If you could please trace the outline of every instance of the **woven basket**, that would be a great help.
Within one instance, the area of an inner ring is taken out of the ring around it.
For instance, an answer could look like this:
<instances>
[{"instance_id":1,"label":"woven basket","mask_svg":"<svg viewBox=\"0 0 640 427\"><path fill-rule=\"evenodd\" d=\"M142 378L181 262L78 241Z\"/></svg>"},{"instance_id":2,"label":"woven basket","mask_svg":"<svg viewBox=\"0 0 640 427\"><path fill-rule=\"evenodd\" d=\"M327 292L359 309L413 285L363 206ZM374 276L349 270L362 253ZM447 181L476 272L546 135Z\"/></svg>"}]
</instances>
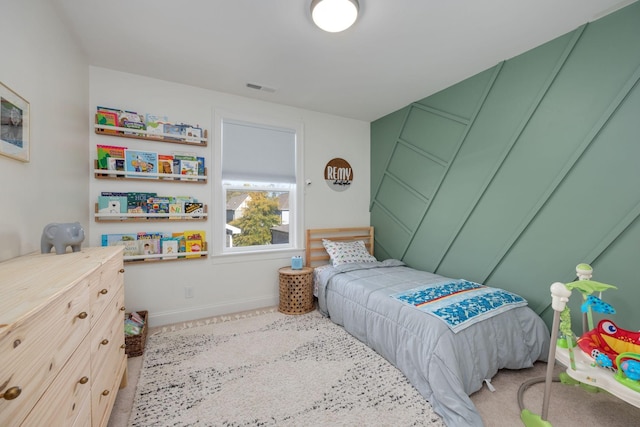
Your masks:
<instances>
[{"instance_id":1,"label":"woven basket","mask_svg":"<svg viewBox=\"0 0 640 427\"><path fill-rule=\"evenodd\" d=\"M125 336L125 352L128 357L135 357L143 355L147 336L148 327L147 322L148 324L148 313L146 310L136 311L144 320L144 324L141 332L139 335ZM127 318L130 316L127 314Z\"/></svg>"}]
</instances>

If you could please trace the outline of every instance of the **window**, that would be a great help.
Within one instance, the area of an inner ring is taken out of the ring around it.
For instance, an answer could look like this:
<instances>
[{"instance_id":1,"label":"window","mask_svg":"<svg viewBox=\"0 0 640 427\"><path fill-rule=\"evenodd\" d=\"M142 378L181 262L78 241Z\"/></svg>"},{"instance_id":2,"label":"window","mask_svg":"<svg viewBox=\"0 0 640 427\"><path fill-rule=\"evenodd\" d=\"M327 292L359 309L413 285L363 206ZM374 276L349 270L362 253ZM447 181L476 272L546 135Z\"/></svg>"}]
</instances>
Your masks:
<instances>
[{"instance_id":1,"label":"window","mask_svg":"<svg viewBox=\"0 0 640 427\"><path fill-rule=\"evenodd\" d=\"M299 185L301 164L300 132L297 127L285 127L226 118L220 119L220 196L215 198L224 212L217 226L223 237L218 243L220 253L239 253L251 251L265 251L297 248L301 246L301 185Z\"/></svg>"}]
</instances>

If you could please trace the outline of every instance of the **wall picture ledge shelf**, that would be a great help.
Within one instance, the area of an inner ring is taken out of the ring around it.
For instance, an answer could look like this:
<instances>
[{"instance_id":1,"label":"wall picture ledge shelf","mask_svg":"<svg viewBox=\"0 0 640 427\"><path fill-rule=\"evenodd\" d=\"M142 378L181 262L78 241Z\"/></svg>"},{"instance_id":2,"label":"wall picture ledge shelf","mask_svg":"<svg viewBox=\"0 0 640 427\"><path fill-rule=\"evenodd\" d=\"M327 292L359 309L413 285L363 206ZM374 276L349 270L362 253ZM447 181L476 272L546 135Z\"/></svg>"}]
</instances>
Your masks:
<instances>
[{"instance_id":1,"label":"wall picture ledge shelf","mask_svg":"<svg viewBox=\"0 0 640 427\"><path fill-rule=\"evenodd\" d=\"M99 206L96 202L94 217L96 222L166 222L189 221L206 221L208 217L208 210L206 204L204 207L204 212L196 213L111 213L99 212Z\"/></svg>"},{"instance_id":2,"label":"wall picture ledge shelf","mask_svg":"<svg viewBox=\"0 0 640 427\"><path fill-rule=\"evenodd\" d=\"M98 107L94 129L96 134L111 137L114 144L96 143L96 158L94 162L94 179L124 182L122 190L101 192L95 205L94 220L98 228L105 230L101 235L101 244L105 246L124 245L123 261L128 265L147 265L175 261L187 261L208 259L204 222L208 221L207 206L192 196L157 196L156 191L128 191L133 183L148 182L150 188L175 184L207 184L206 154L203 149L191 147L208 147L207 131L197 126L169 123L166 117L147 115L144 122L142 115L129 111ZM179 232L172 230L157 230L151 223L166 224L171 222L185 225L186 230ZM164 144L179 144L190 146L188 150L162 153L168 147L160 148ZM135 232L118 231L124 223L144 224ZM120 146L127 141L119 138L127 138L132 145L142 146L131 139L150 142L147 148ZM97 184L98 189L107 185Z\"/></svg>"},{"instance_id":3,"label":"wall picture ledge shelf","mask_svg":"<svg viewBox=\"0 0 640 427\"><path fill-rule=\"evenodd\" d=\"M95 163L94 175L96 179L119 180L143 180L156 182L179 183L202 184L207 184L207 168L204 169L206 175L192 175L170 174L159 173L137 172L113 170L101 169L97 168L97 159Z\"/></svg>"},{"instance_id":4,"label":"wall picture ledge shelf","mask_svg":"<svg viewBox=\"0 0 640 427\"><path fill-rule=\"evenodd\" d=\"M201 251L199 252L179 252L179 255L155 254L128 256L123 257L124 262L129 265L153 263L158 262L183 261L201 260L206 259L208 255L208 251Z\"/></svg>"},{"instance_id":5,"label":"wall picture ledge shelf","mask_svg":"<svg viewBox=\"0 0 640 427\"><path fill-rule=\"evenodd\" d=\"M207 129L203 130L203 137L201 138L190 136L181 136L173 134L157 133L150 133L144 130L133 130L129 128L95 124L95 134L124 138L129 138L143 140L187 145L200 146L206 147L208 143L208 138Z\"/></svg>"},{"instance_id":6,"label":"wall picture ledge shelf","mask_svg":"<svg viewBox=\"0 0 640 427\"><path fill-rule=\"evenodd\" d=\"M208 216L207 211L207 205L204 206L204 213L195 213L191 214L185 213L111 213L99 212L98 204L96 202L94 215L96 222L113 222L117 221L124 222L161 222L168 221L172 222L181 221L206 221Z\"/></svg>"}]
</instances>

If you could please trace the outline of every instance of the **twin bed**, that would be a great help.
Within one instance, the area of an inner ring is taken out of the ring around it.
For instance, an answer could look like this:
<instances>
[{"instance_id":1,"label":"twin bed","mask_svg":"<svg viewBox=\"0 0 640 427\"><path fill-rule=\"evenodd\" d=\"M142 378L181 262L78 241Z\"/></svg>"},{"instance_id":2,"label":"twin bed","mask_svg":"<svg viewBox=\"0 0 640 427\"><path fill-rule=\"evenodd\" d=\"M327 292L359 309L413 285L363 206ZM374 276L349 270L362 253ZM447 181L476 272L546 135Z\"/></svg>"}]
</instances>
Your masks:
<instances>
[{"instance_id":1,"label":"twin bed","mask_svg":"<svg viewBox=\"0 0 640 427\"><path fill-rule=\"evenodd\" d=\"M450 278L410 268L398 260L377 261L373 256L373 227L307 229L306 265L314 268L314 293L317 297L319 311L380 354L401 371L450 426L482 426L483 422L469 396L478 390L501 369L518 369L531 367L536 360L547 360L550 336L546 325L526 304L522 298L503 290L485 287L465 280Z\"/></svg>"}]
</instances>

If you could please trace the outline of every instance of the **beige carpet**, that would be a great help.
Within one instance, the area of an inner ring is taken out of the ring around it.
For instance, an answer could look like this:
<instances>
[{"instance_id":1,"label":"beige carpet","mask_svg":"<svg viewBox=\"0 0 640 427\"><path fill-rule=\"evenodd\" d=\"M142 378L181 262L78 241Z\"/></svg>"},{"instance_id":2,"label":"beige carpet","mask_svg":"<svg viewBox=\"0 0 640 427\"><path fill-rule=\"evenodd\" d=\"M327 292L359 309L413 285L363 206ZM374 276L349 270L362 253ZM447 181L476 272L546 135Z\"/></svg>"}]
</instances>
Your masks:
<instances>
[{"instance_id":1,"label":"beige carpet","mask_svg":"<svg viewBox=\"0 0 640 427\"><path fill-rule=\"evenodd\" d=\"M578 387L555 383L552 386L549 420L555 427L591 426L624 427L640 425L640 410L606 393L590 393ZM492 392L486 387L471 396L487 427L511 427L523 425L520 419L520 411L517 400L517 392L522 382L535 377L545 377L546 363L538 362L533 368L516 371L501 370L491 381L496 390ZM143 357L128 358L129 382L127 387L119 391L108 427L127 427L138 380L143 364ZM531 386L525 394L525 407L535 413L540 413L541 409L544 383ZM171 326L175 329L187 328L191 323ZM247 315L243 314L228 316L226 320ZM160 332L161 328L155 328L150 334ZM562 368L556 367L556 372L560 372ZM383 422L377 425L388 425Z\"/></svg>"}]
</instances>

